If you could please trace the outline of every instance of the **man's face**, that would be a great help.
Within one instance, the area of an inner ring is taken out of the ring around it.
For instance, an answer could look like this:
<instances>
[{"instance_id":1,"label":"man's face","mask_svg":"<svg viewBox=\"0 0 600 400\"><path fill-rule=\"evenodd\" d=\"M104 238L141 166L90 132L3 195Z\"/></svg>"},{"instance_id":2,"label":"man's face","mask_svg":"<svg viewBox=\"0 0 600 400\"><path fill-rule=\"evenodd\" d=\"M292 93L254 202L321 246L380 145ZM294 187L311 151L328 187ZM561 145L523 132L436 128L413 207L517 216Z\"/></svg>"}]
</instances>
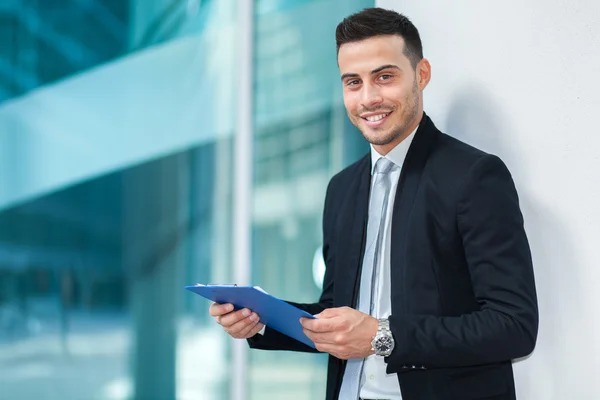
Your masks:
<instances>
[{"instance_id":1,"label":"man's face","mask_svg":"<svg viewBox=\"0 0 600 400\"><path fill-rule=\"evenodd\" d=\"M345 44L340 47L338 55L338 63L342 79L344 102L350 120L362 133L366 140L370 142L380 154L385 155L412 132L417 127L422 115L422 91L429 81L429 63L424 59L419 62L416 72L409 59L404 53L404 39L397 35L385 35Z\"/></svg>"}]
</instances>

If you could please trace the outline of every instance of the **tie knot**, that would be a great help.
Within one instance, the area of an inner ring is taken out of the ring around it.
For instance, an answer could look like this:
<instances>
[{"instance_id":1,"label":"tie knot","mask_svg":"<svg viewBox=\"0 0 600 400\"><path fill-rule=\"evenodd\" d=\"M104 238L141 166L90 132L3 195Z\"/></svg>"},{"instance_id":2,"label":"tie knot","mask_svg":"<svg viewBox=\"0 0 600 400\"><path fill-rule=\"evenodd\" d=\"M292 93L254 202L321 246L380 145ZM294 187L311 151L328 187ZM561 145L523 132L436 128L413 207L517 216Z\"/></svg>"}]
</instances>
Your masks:
<instances>
[{"instance_id":1,"label":"tie knot","mask_svg":"<svg viewBox=\"0 0 600 400\"><path fill-rule=\"evenodd\" d=\"M394 165L394 163L388 159L382 157L376 162L375 169L375 173L382 174L388 174Z\"/></svg>"}]
</instances>

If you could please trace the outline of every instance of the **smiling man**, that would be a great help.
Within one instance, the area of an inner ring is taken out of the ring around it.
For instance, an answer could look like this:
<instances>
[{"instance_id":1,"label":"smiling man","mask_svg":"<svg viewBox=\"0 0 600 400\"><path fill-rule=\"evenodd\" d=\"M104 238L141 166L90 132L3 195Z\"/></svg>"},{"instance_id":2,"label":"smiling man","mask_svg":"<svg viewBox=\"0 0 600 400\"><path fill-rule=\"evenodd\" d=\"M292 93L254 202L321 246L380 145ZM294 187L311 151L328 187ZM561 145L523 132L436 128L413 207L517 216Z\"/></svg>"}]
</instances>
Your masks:
<instances>
[{"instance_id":1,"label":"smiling man","mask_svg":"<svg viewBox=\"0 0 600 400\"><path fill-rule=\"evenodd\" d=\"M398 51L400 49L408 49L404 37L397 35L383 35L360 41L341 44L344 39L343 32L338 32L338 63L342 74L341 78L344 89L344 103L350 119L361 131L368 142L372 144L379 154L386 155L416 129L422 118L423 106L421 93L430 79L430 63L419 54L413 54L421 49Z\"/></svg>"},{"instance_id":2,"label":"smiling man","mask_svg":"<svg viewBox=\"0 0 600 400\"><path fill-rule=\"evenodd\" d=\"M329 353L327 400L377 399L410 400L516 399L511 360L528 355L535 347L538 325L538 308L531 257L515 187L508 169L498 157L482 152L439 131L423 110L423 93L431 77L431 66L424 57L418 30L404 15L375 7L347 17L337 26L336 39L344 102L349 118L371 145L370 153L332 178L327 189L323 220L325 272L323 291L317 304L290 303L317 316L314 320L302 319L305 334L314 341L317 351ZM233 338L246 338L254 349L311 351L315 350L262 325L250 310L232 311L232 305L213 305L209 311Z\"/></svg>"}]
</instances>

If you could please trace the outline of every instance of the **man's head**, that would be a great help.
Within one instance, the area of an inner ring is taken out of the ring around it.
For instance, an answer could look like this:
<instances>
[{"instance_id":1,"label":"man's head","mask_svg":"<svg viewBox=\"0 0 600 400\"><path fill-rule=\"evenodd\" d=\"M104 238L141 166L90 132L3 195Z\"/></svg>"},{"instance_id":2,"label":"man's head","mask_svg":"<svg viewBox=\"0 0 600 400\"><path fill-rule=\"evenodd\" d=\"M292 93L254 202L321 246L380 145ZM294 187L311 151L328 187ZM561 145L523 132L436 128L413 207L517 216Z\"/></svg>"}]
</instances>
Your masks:
<instances>
[{"instance_id":1,"label":"man's head","mask_svg":"<svg viewBox=\"0 0 600 400\"><path fill-rule=\"evenodd\" d=\"M408 18L395 12L379 8L369 8L345 18L336 28L336 42L338 54L338 64L342 78L344 101L349 118L379 153L385 155L412 132L419 124L423 111L423 91L430 79L430 64L423 56L421 41L418 31Z\"/></svg>"}]
</instances>

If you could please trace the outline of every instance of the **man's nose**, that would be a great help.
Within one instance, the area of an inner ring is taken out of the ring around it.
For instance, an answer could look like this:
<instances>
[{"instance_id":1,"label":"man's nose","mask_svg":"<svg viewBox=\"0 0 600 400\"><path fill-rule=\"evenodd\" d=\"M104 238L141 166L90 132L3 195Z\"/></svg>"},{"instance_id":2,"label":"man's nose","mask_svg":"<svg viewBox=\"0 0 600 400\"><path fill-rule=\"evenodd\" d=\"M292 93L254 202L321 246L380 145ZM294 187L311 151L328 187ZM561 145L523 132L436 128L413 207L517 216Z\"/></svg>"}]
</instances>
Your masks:
<instances>
[{"instance_id":1,"label":"man's nose","mask_svg":"<svg viewBox=\"0 0 600 400\"><path fill-rule=\"evenodd\" d=\"M378 105L378 104L382 103L383 99L381 95L378 87L374 85L363 85L363 91L361 101L363 107L367 108L371 108Z\"/></svg>"}]
</instances>

